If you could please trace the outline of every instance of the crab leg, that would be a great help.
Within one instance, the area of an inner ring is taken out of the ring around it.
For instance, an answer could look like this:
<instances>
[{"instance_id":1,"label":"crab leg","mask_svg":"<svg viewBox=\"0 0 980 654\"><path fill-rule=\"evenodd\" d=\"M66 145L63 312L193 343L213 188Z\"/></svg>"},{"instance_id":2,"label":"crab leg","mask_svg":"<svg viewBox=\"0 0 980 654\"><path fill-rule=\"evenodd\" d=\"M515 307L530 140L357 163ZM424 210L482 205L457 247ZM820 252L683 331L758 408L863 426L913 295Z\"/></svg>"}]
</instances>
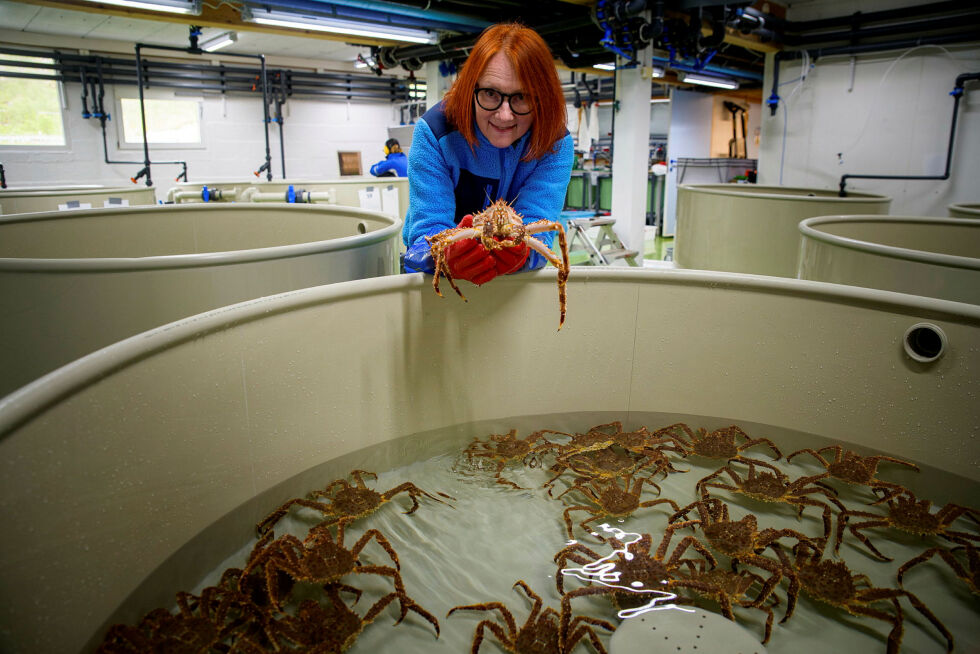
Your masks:
<instances>
[{"instance_id":1,"label":"crab leg","mask_svg":"<svg viewBox=\"0 0 980 654\"><path fill-rule=\"evenodd\" d=\"M564 247L564 232L559 230L559 237L562 242L562 247L564 262L558 259L556 255L540 241L532 237L527 238L527 245L543 256L553 265L558 269L558 281L560 312L560 316L559 331L562 327L565 319L566 311L566 297L565 284L568 274L567 248Z\"/></svg>"}]
</instances>

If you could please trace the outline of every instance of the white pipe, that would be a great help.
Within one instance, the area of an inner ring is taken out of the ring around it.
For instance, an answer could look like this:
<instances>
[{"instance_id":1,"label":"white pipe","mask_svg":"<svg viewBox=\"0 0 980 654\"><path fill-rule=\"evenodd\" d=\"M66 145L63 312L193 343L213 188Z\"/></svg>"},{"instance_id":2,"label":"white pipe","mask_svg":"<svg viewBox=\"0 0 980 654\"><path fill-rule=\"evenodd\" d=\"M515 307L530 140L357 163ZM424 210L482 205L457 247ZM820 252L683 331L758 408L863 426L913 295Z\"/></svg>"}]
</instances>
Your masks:
<instances>
[{"instance_id":1,"label":"white pipe","mask_svg":"<svg viewBox=\"0 0 980 654\"><path fill-rule=\"evenodd\" d=\"M203 201L202 195L203 189L195 190L186 190L176 191L172 188L168 193L168 201L179 204L181 200ZM211 201L234 201L237 197L237 189L212 189L211 192L214 199Z\"/></svg>"}]
</instances>

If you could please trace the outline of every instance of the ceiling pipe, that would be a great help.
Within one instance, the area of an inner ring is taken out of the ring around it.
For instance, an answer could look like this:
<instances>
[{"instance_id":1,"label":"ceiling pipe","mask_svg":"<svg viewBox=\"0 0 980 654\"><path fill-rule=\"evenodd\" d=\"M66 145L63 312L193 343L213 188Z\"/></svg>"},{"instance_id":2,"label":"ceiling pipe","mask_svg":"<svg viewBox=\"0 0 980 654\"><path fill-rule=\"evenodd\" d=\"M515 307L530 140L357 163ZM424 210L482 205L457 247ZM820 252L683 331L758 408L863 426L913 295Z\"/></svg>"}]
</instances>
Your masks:
<instances>
[{"instance_id":1,"label":"ceiling pipe","mask_svg":"<svg viewBox=\"0 0 980 654\"><path fill-rule=\"evenodd\" d=\"M361 0L342 0L325 3L308 0L244 0L243 5L243 13L247 10L258 16L267 11L280 11L291 14L297 17L351 20L363 22L375 26L391 26L421 29L457 31L467 31L478 30L483 21L432 10L428 11L393 3L377 4Z\"/></svg>"},{"instance_id":2,"label":"ceiling pipe","mask_svg":"<svg viewBox=\"0 0 980 654\"><path fill-rule=\"evenodd\" d=\"M754 81L761 82L764 78L762 74L751 71L742 70L714 65L710 64L697 68L693 65L686 64L677 61L671 62L669 58L657 56L653 56L653 62L667 65L668 68L681 70L695 73L699 72L714 73L747 79Z\"/></svg>"},{"instance_id":3,"label":"ceiling pipe","mask_svg":"<svg viewBox=\"0 0 980 654\"><path fill-rule=\"evenodd\" d=\"M479 34L470 34L441 39L437 45L418 45L387 47L379 47L377 60L386 68L393 68L407 61L419 64L430 61L438 61L464 57L479 38ZM548 37L565 32L586 27L594 27L590 16L584 15L580 17L532 27L548 42ZM558 49L549 42L554 52Z\"/></svg>"},{"instance_id":4,"label":"ceiling pipe","mask_svg":"<svg viewBox=\"0 0 980 654\"><path fill-rule=\"evenodd\" d=\"M420 8L387 2L377 2L370 0L330 0L330 4L367 10L383 14L393 14L418 18L428 21L439 21L450 24L481 30L492 24L490 21L470 16L428 8Z\"/></svg>"},{"instance_id":5,"label":"ceiling pipe","mask_svg":"<svg viewBox=\"0 0 980 654\"><path fill-rule=\"evenodd\" d=\"M762 15L781 31L798 33L834 27L849 26L853 25L855 21L866 24L875 22L914 17L918 17L964 9L976 9L976 0L953 0L923 5L913 5L902 8L863 13L859 12L852 14L798 22L777 19L752 8L745 8L745 13L752 15Z\"/></svg>"},{"instance_id":6,"label":"ceiling pipe","mask_svg":"<svg viewBox=\"0 0 980 654\"><path fill-rule=\"evenodd\" d=\"M927 32L957 28L980 24L980 5L977 10L969 14L910 22L878 27L866 27L838 32L807 34L800 36L784 34L783 40L788 45L810 45L818 43L826 43L838 41L848 41L852 42L856 39L861 39L910 34L922 34Z\"/></svg>"}]
</instances>

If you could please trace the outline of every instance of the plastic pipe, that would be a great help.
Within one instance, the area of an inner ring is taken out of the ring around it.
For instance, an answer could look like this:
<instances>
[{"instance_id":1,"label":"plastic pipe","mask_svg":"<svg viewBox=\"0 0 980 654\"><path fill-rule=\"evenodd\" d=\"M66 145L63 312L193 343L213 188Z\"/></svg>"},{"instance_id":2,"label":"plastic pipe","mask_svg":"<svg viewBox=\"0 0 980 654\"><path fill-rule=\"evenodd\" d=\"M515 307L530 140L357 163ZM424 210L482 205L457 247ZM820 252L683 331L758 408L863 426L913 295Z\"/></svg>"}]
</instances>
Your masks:
<instances>
[{"instance_id":1,"label":"plastic pipe","mask_svg":"<svg viewBox=\"0 0 980 654\"><path fill-rule=\"evenodd\" d=\"M839 185L839 193L840 197L846 197L846 185L847 179L877 179L900 180L946 180L950 178L957 121L959 102L964 92L964 84L969 81L980 80L980 72L975 73L965 73L958 76L955 81L954 88L950 93L954 99L947 153L945 172L941 175L920 175L916 176L898 175L852 174L842 174Z\"/></svg>"},{"instance_id":2,"label":"plastic pipe","mask_svg":"<svg viewBox=\"0 0 980 654\"><path fill-rule=\"evenodd\" d=\"M248 202L276 202L297 203L302 204L319 202L333 204L337 203L334 190L312 192L303 190L296 190L291 193L287 190L275 192L264 192L258 191L255 187L251 187L242 194L242 200Z\"/></svg>"}]
</instances>

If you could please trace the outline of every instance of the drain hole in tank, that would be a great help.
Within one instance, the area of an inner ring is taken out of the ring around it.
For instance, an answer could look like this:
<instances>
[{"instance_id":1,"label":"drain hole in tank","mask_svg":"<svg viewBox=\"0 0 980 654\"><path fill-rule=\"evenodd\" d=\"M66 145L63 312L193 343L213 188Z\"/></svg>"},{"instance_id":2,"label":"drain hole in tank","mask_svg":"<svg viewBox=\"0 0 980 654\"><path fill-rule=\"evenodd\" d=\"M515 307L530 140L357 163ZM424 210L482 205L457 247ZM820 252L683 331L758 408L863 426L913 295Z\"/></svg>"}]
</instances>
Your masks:
<instances>
[{"instance_id":1,"label":"drain hole in tank","mask_svg":"<svg viewBox=\"0 0 980 654\"><path fill-rule=\"evenodd\" d=\"M357 224L357 233L360 234L365 234L367 231L367 226L365 222L362 221Z\"/></svg>"},{"instance_id":2,"label":"drain hole in tank","mask_svg":"<svg viewBox=\"0 0 980 654\"><path fill-rule=\"evenodd\" d=\"M906 353L912 358L921 362L933 362L942 356L946 347L946 337L944 333L938 326L927 323L919 323L909 328L905 333L904 346Z\"/></svg>"}]
</instances>

